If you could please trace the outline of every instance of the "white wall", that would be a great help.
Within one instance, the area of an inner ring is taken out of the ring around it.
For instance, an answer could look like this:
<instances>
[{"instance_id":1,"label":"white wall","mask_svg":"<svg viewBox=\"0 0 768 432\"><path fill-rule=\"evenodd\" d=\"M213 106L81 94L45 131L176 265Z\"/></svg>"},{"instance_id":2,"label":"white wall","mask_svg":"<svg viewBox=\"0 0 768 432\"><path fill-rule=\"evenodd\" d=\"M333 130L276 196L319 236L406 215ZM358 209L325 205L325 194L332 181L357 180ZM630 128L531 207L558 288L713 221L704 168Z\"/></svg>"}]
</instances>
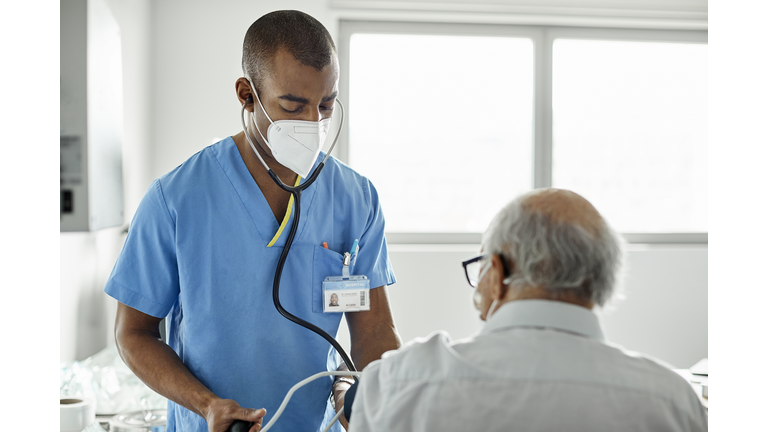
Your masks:
<instances>
[{"instance_id":1,"label":"white wall","mask_svg":"<svg viewBox=\"0 0 768 432\"><path fill-rule=\"evenodd\" d=\"M336 36L340 17L393 17L392 12L331 8L340 2L305 0L267 1L223 0L218 2L169 0L154 3L147 0L109 0L123 31L125 100L124 178L127 221L132 215L150 181L170 170L217 138L239 133L239 105L234 93L234 81L241 76L240 64L243 35L252 22L265 13L277 9L300 9L314 16ZM707 247L647 246L635 245L628 254L627 299L602 318L609 338L627 348L645 352L679 367L688 366L707 354ZM459 261L477 250L477 246L421 246L391 245L391 257L399 282L390 289L395 318L404 341L442 328L458 338L473 334L479 327ZM61 235L61 361L87 357L111 340L115 304L101 290L123 240L118 231ZM681 0L665 5L678 5L679 10L706 14L706 1ZM419 19L440 19L439 13L419 13ZM473 22L489 19L484 15L472 15ZM446 19L459 20L465 15L455 14ZM434 307L424 307L428 300L436 303ZM627 1L617 1L618 9ZM340 338L348 344L348 336Z\"/></svg>"},{"instance_id":2,"label":"white wall","mask_svg":"<svg viewBox=\"0 0 768 432\"><path fill-rule=\"evenodd\" d=\"M627 255L627 271L625 283L625 299L617 303L614 309L605 311L602 317L607 336L611 340L629 349L650 354L680 368L691 366L700 359L708 356L708 245L630 245Z\"/></svg>"},{"instance_id":3,"label":"white wall","mask_svg":"<svg viewBox=\"0 0 768 432\"><path fill-rule=\"evenodd\" d=\"M623 287L624 298L598 312L608 339L629 349L653 356L679 368L691 366L701 358L708 357L707 270L707 247L694 245L627 245L626 270ZM467 337L478 331L482 327L471 300L472 291L466 281L461 264L462 260L478 252L480 245L390 245L390 255L398 282L388 288L397 327L404 342L440 330L446 331L455 339ZM349 348L349 338L345 328L340 331L339 339L343 346Z\"/></svg>"}]
</instances>

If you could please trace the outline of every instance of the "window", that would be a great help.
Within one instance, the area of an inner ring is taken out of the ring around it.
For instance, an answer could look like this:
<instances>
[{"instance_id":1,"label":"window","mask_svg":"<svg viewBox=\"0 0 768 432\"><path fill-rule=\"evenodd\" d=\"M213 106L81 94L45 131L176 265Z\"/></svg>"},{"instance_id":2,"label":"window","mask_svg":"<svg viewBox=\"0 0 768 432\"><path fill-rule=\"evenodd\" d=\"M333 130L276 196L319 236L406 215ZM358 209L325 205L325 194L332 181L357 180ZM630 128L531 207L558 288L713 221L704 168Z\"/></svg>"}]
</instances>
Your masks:
<instances>
[{"instance_id":1,"label":"window","mask_svg":"<svg viewBox=\"0 0 768 432\"><path fill-rule=\"evenodd\" d=\"M388 239L394 243L477 243L493 215L513 197L533 188L554 186L571 189L589 199L630 242L706 242L707 221L706 144L706 32L620 30L494 25L473 25L342 21L339 49L342 70L340 96L350 109L338 156L373 181L385 206Z\"/></svg>"},{"instance_id":2,"label":"window","mask_svg":"<svg viewBox=\"0 0 768 432\"><path fill-rule=\"evenodd\" d=\"M707 232L707 102L707 45L697 44L621 41L558 39L553 42L553 142L552 185L577 191L593 203L617 230L624 232Z\"/></svg>"},{"instance_id":3,"label":"window","mask_svg":"<svg viewBox=\"0 0 768 432\"><path fill-rule=\"evenodd\" d=\"M533 48L531 39L499 37L382 34L354 34L350 42L350 114L349 163L372 180L386 205L387 230L397 232L480 232L485 228L497 209L515 196L532 188Z\"/></svg>"}]
</instances>

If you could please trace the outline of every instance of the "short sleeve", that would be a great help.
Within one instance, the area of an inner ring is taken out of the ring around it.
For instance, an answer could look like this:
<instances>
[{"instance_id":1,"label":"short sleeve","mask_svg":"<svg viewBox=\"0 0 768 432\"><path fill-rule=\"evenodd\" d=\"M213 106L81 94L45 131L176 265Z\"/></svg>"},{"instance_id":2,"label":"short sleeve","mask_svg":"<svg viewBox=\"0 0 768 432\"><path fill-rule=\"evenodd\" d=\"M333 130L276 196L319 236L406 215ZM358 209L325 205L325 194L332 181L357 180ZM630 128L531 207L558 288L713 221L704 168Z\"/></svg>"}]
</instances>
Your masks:
<instances>
[{"instance_id":1,"label":"short sleeve","mask_svg":"<svg viewBox=\"0 0 768 432\"><path fill-rule=\"evenodd\" d=\"M132 222L123 248L104 289L107 294L124 304L151 316L162 318L167 315L179 295L179 281L175 242L175 223L169 211L164 198L160 182L156 179L149 187L138 208Z\"/></svg>"},{"instance_id":2,"label":"short sleeve","mask_svg":"<svg viewBox=\"0 0 768 432\"><path fill-rule=\"evenodd\" d=\"M393 284L397 281L389 259L385 234L385 221L377 191L369 180L363 177L362 187L369 205L366 226L359 242L359 250L355 268L355 274L365 274L369 279L372 288Z\"/></svg>"}]
</instances>

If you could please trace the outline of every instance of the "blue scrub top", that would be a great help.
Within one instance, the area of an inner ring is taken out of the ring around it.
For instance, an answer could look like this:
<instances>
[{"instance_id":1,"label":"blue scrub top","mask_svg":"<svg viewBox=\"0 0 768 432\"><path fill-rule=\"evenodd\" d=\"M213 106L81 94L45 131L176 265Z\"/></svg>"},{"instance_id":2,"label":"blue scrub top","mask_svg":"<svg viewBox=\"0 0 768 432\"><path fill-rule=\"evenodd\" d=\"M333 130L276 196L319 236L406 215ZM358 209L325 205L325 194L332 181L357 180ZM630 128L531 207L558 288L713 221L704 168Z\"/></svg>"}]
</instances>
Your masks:
<instances>
[{"instance_id":1,"label":"blue scrub top","mask_svg":"<svg viewBox=\"0 0 768 432\"><path fill-rule=\"evenodd\" d=\"M282 317L273 306L272 289L275 270L293 220L293 211L286 227L272 247L267 247L280 227L265 198L246 167L232 138L227 138L198 152L177 168L153 182L138 207L123 248L104 291L122 303L157 318L167 317L168 342L196 378L219 397L236 400L242 407L267 409L264 425L277 410L288 390L297 382L316 373L338 368L338 356L329 343L318 335ZM323 313L322 282L325 277L341 275L343 252L349 251L355 239L359 239L359 255L351 273L367 275L373 288L395 283L384 235L384 219L376 190L369 180L331 156L314 184L302 193L300 224L281 277L280 300L286 310L336 336L342 313ZM333 377L319 379L297 391L276 423L274 431L319 431L334 414L329 399ZM169 400L167 432L207 432L206 420ZM315 166L324 158L321 153Z\"/></svg>"}]
</instances>

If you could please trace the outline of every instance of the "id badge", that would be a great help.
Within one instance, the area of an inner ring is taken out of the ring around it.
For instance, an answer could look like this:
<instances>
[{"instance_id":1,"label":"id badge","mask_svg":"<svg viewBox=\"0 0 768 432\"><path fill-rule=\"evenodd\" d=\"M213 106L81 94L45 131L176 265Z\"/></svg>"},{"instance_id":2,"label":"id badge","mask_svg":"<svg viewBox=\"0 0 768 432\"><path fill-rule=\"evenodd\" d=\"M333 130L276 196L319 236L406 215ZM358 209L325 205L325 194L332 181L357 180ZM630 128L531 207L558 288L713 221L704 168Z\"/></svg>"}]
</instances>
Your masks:
<instances>
[{"instance_id":1,"label":"id badge","mask_svg":"<svg viewBox=\"0 0 768 432\"><path fill-rule=\"evenodd\" d=\"M370 310L369 291L370 293L370 280L364 275L346 277L340 276L329 276L323 282L323 293L324 303L323 311L326 313L366 311Z\"/></svg>"},{"instance_id":2,"label":"id badge","mask_svg":"<svg viewBox=\"0 0 768 432\"><path fill-rule=\"evenodd\" d=\"M345 253L343 263L341 276L328 276L323 282L323 313L349 312L366 311L370 310L370 280L364 275L349 275L349 267L351 256L349 253Z\"/></svg>"}]
</instances>

